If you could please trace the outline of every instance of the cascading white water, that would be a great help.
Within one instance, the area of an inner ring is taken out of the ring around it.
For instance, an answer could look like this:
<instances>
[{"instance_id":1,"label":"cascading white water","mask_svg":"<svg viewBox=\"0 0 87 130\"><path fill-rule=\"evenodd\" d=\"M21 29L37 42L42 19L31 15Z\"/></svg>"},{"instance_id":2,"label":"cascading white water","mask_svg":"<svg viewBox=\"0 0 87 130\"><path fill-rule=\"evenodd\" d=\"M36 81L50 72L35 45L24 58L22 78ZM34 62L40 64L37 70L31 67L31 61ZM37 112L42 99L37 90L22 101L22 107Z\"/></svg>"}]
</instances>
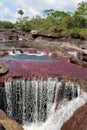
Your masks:
<instances>
[{"instance_id":1,"label":"cascading white water","mask_svg":"<svg viewBox=\"0 0 87 130\"><path fill-rule=\"evenodd\" d=\"M29 123L24 125L23 128L24 126L24 130L61 130L61 128L64 123L65 122L71 117L76 110L87 102L87 93L83 92L81 92L81 94L76 98L70 101L64 101L64 99L58 107L55 113L54 110L55 104L53 104L53 105L50 111L51 111L51 113L47 119L45 123L41 124L34 124L36 123L29 124Z\"/></svg>"},{"instance_id":2,"label":"cascading white water","mask_svg":"<svg viewBox=\"0 0 87 130\"><path fill-rule=\"evenodd\" d=\"M12 89L11 82L7 82L6 85L5 89L6 93L7 101L8 108L7 106L7 111L10 117L12 117L12 99L11 101L12 97ZM10 93L10 94L9 95L9 93Z\"/></svg>"},{"instance_id":3,"label":"cascading white water","mask_svg":"<svg viewBox=\"0 0 87 130\"><path fill-rule=\"evenodd\" d=\"M16 49L8 51L9 54L12 55L16 55L21 54L21 51L19 50L14 50Z\"/></svg>"},{"instance_id":4,"label":"cascading white water","mask_svg":"<svg viewBox=\"0 0 87 130\"><path fill-rule=\"evenodd\" d=\"M9 81L5 83L6 96L7 100L7 113L12 117L18 121L24 123L25 121L34 122L41 122L46 120L48 113L52 105L53 95L54 89L55 83L56 85L56 80L52 79L53 78L48 78L48 80L36 80L36 78L32 78L32 79L26 81L22 79L14 79Z\"/></svg>"},{"instance_id":5,"label":"cascading white water","mask_svg":"<svg viewBox=\"0 0 87 130\"><path fill-rule=\"evenodd\" d=\"M80 86L76 83L70 81L65 82L65 83L61 81L60 82L58 78L47 78L37 79L34 77L33 77L29 79L25 81L25 80L20 78L16 79L16 78L6 82L5 84L5 88L7 101L7 111L8 115L20 122L24 125L25 130L51 130L55 129L56 130L60 130L61 128L61 127L66 120L70 118L74 111L86 102L85 94L83 92L81 95L80 90ZM60 100L62 100L61 101L57 107L55 102L60 101ZM57 108L56 110L54 109Z\"/></svg>"},{"instance_id":6,"label":"cascading white water","mask_svg":"<svg viewBox=\"0 0 87 130\"><path fill-rule=\"evenodd\" d=\"M68 54L70 54L76 58L77 59L82 60L83 58L83 57L82 53L75 51L69 51Z\"/></svg>"}]
</instances>

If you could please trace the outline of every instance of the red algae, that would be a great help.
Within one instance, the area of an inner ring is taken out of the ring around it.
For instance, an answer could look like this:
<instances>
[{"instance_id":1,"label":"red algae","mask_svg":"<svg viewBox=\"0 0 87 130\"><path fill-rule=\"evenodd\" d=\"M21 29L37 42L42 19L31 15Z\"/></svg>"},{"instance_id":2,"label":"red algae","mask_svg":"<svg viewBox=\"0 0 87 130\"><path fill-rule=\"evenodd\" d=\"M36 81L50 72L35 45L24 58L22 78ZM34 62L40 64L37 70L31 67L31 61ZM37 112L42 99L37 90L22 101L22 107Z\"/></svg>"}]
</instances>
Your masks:
<instances>
[{"instance_id":1,"label":"red algae","mask_svg":"<svg viewBox=\"0 0 87 130\"><path fill-rule=\"evenodd\" d=\"M61 59L63 60L54 61L56 60L52 61L15 61L11 60L7 61L8 60L2 60L2 62L6 65L9 70L9 72L5 75L0 77L0 82L1 82L8 79L12 77L22 77L26 79L27 78L34 76L38 78L41 77L53 77L64 76L69 77L67 76L72 77L83 78L87 78L87 69L80 66L78 66L69 62L67 59Z\"/></svg>"}]
</instances>

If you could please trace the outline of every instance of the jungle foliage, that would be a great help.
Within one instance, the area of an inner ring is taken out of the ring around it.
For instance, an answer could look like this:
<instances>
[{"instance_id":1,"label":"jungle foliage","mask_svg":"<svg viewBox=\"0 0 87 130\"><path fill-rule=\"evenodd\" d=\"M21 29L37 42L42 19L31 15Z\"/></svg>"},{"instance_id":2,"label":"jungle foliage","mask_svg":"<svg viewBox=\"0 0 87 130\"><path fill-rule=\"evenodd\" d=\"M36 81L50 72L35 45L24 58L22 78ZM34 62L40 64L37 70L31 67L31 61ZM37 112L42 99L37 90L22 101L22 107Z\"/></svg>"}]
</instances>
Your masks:
<instances>
[{"instance_id":1,"label":"jungle foliage","mask_svg":"<svg viewBox=\"0 0 87 130\"><path fill-rule=\"evenodd\" d=\"M87 2L85 2L81 1L83 2L79 3L77 8L73 13L71 12L67 12L50 9L47 9L43 11L43 15L39 16L37 15L34 17L30 19L29 17L23 17L24 13L22 10L20 10L17 12L21 15L20 16L17 20L15 24L12 23L8 21L0 21L0 29L4 29L4 28L8 29L12 28L16 28L18 27L22 29L22 30L27 32L33 30L38 30L36 31L44 34L47 34L59 36L64 36L68 37L70 36L76 38L83 38L87 37Z\"/></svg>"}]
</instances>

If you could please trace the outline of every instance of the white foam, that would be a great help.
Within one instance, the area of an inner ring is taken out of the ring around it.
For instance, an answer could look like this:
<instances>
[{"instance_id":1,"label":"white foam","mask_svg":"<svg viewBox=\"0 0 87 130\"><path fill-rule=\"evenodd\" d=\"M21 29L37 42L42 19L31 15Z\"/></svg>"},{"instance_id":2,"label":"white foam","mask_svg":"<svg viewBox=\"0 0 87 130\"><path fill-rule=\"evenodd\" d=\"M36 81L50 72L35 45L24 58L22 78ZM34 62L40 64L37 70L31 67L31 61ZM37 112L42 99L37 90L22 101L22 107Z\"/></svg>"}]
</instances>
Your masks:
<instances>
[{"instance_id":1,"label":"white foam","mask_svg":"<svg viewBox=\"0 0 87 130\"><path fill-rule=\"evenodd\" d=\"M22 53L18 50L13 50L15 51L12 50L7 52L10 54L8 55L18 55Z\"/></svg>"},{"instance_id":2,"label":"white foam","mask_svg":"<svg viewBox=\"0 0 87 130\"><path fill-rule=\"evenodd\" d=\"M41 130L42 124L37 123L39 124L33 123L31 124L26 124L23 126L24 130Z\"/></svg>"},{"instance_id":3,"label":"white foam","mask_svg":"<svg viewBox=\"0 0 87 130\"><path fill-rule=\"evenodd\" d=\"M47 54L44 52L36 53L32 53L24 52L24 54L29 55L39 56L43 56Z\"/></svg>"}]
</instances>

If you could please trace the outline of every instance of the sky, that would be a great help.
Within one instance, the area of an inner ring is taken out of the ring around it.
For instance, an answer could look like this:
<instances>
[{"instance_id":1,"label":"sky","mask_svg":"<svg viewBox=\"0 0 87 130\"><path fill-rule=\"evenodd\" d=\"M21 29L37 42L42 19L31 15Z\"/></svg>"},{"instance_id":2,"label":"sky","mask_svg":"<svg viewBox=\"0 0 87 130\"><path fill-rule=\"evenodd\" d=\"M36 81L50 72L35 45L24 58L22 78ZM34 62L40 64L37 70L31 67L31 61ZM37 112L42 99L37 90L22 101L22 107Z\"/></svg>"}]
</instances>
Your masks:
<instances>
[{"instance_id":1,"label":"sky","mask_svg":"<svg viewBox=\"0 0 87 130\"><path fill-rule=\"evenodd\" d=\"M62 11L69 12L67 11L72 12L74 12L76 10L78 3L81 3L79 2L83 1L87 2L87 0L0 0L0 20L5 20L13 22L15 22L17 19L19 17L17 11L18 13L18 10L22 9L24 12L24 16L28 16L30 18L36 15L41 15L43 10L48 9L52 9Z\"/></svg>"}]
</instances>

